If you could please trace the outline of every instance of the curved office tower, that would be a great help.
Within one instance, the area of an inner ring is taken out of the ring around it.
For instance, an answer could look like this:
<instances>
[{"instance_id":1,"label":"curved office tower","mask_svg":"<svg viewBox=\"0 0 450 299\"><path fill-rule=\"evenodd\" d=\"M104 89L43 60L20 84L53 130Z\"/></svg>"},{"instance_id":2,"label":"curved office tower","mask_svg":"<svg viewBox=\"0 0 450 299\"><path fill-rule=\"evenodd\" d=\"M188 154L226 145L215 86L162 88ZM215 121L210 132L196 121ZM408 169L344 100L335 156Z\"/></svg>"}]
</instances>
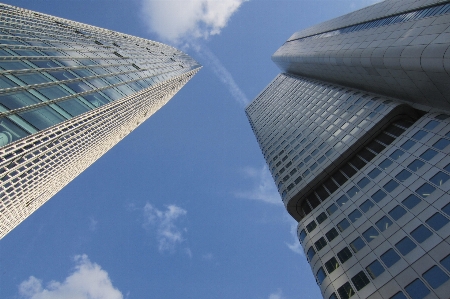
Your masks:
<instances>
[{"instance_id":1,"label":"curved office tower","mask_svg":"<svg viewBox=\"0 0 450 299\"><path fill-rule=\"evenodd\" d=\"M172 47L156 42L11 6L0 4L0 239L4 236L135 128L163 106L201 68L198 63L185 54Z\"/></svg>"},{"instance_id":2,"label":"curved office tower","mask_svg":"<svg viewBox=\"0 0 450 299\"><path fill-rule=\"evenodd\" d=\"M246 109L247 116L287 210L298 222L298 236L324 298L328 299L367 298L375 299L426 298L449 298L450 283L450 5L449 1L388 0L296 33L271 57L282 71Z\"/></svg>"}]
</instances>

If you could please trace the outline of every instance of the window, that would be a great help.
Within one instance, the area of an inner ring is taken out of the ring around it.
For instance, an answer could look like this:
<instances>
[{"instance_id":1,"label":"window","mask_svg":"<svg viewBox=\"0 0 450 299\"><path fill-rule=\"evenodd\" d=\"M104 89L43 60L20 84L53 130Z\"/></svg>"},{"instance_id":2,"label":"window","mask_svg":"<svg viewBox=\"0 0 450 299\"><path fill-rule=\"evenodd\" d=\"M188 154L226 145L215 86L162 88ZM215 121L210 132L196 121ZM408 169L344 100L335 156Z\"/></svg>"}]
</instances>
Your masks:
<instances>
[{"instance_id":1,"label":"window","mask_svg":"<svg viewBox=\"0 0 450 299\"><path fill-rule=\"evenodd\" d=\"M310 222L306 227L307 231L310 232L314 230L317 226L316 222L314 220Z\"/></svg>"},{"instance_id":2,"label":"window","mask_svg":"<svg viewBox=\"0 0 450 299\"><path fill-rule=\"evenodd\" d=\"M315 246L317 251L319 251L324 247L328 244L327 243L323 237L322 237L317 241L315 242Z\"/></svg>"},{"instance_id":3,"label":"window","mask_svg":"<svg viewBox=\"0 0 450 299\"><path fill-rule=\"evenodd\" d=\"M356 195L359 191L359 189L358 188L354 186L355 187L353 187L347 191L347 195L351 198Z\"/></svg>"},{"instance_id":4,"label":"window","mask_svg":"<svg viewBox=\"0 0 450 299\"><path fill-rule=\"evenodd\" d=\"M437 152L431 149L426 150L424 153L423 152L420 156L420 158L425 159L423 160L430 161L437 153Z\"/></svg>"},{"instance_id":5,"label":"window","mask_svg":"<svg viewBox=\"0 0 450 299\"><path fill-rule=\"evenodd\" d=\"M425 129L429 130L433 130L436 126L440 124L439 122L432 120L428 122L424 127Z\"/></svg>"},{"instance_id":6,"label":"window","mask_svg":"<svg viewBox=\"0 0 450 299\"><path fill-rule=\"evenodd\" d=\"M424 184L416 190L416 193L422 197L425 198L427 197L437 189L427 183Z\"/></svg>"},{"instance_id":7,"label":"window","mask_svg":"<svg viewBox=\"0 0 450 299\"><path fill-rule=\"evenodd\" d=\"M406 237L402 239L402 240L395 244L395 246L403 256L407 255L410 252L417 246L409 237Z\"/></svg>"},{"instance_id":8,"label":"window","mask_svg":"<svg viewBox=\"0 0 450 299\"><path fill-rule=\"evenodd\" d=\"M404 154L405 153L401 150L398 150L398 149L394 151L389 157L393 159L394 160L396 160Z\"/></svg>"},{"instance_id":9,"label":"window","mask_svg":"<svg viewBox=\"0 0 450 299\"><path fill-rule=\"evenodd\" d=\"M363 271L361 271L351 279L358 292L360 290L370 283L369 279L367 277Z\"/></svg>"},{"instance_id":10,"label":"window","mask_svg":"<svg viewBox=\"0 0 450 299\"><path fill-rule=\"evenodd\" d=\"M329 216L330 215L331 215L338 209L336 205L334 204L333 204L329 206L326 210Z\"/></svg>"},{"instance_id":11,"label":"window","mask_svg":"<svg viewBox=\"0 0 450 299\"><path fill-rule=\"evenodd\" d=\"M410 172L406 170L402 170L402 171L395 176L395 177L398 181L403 182L407 180L411 175L411 173Z\"/></svg>"},{"instance_id":12,"label":"window","mask_svg":"<svg viewBox=\"0 0 450 299\"><path fill-rule=\"evenodd\" d=\"M299 241L302 243L306 237L307 235L305 230L302 230L299 235Z\"/></svg>"},{"instance_id":13,"label":"window","mask_svg":"<svg viewBox=\"0 0 450 299\"><path fill-rule=\"evenodd\" d=\"M402 148L406 150L408 150L416 144L417 143L411 140L409 140L407 141L401 145L401 149Z\"/></svg>"},{"instance_id":14,"label":"window","mask_svg":"<svg viewBox=\"0 0 450 299\"><path fill-rule=\"evenodd\" d=\"M392 163L392 161L388 159L386 159L380 163L379 166L381 169L386 170Z\"/></svg>"},{"instance_id":15,"label":"window","mask_svg":"<svg viewBox=\"0 0 450 299\"><path fill-rule=\"evenodd\" d=\"M378 231L373 227L371 227L362 234L366 241L369 243L379 235Z\"/></svg>"},{"instance_id":16,"label":"window","mask_svg":"<svg viewBox=\"0 0 450 299\"><path fill-rule=\"evenodd\" d=\"M391 248L381 255L381 259L386 266L388 268L389 268L393 265L400 260L400 256Z\"/></svg>"},{"instance_id":17,"label":"window","mask_svg":"<svg viewBox=\"0 0 450 299\"><path fill-rule=\"evenodd\" d=\"M413 299L421 299L426 297L430 292L430 291L420 279L417 279L405 287L405 289L409 296Z\"/></svg>"},{"instance_id":18,"label":"window","mask_svg":"<svg viewBox=\"0 0 450 299\"><path fill-rule=\"evenodd\" d=\"M327 216L323 211L316 219L319 224L320 224L327 219Z\"/></svg>"},{"instance_id":19,"label":"window","mask_svg":"<svg viewBox=\"0 0 450 299\"><path fill-rule=\"evenodd\" d=\"M397 293L393 296L388 299L407 299L407 297L403 294L404 293L400 291L400 292Z\"/></svg>"},{"instance_id":20,"label":"window","mask_svg":"<svg viewBox=\"0 0 450 299\"><path fill-rule=\"evenodd\" d=\"M433 289L436 289L446 282L449 278L449 276L442 271L438 266L434 266L428 270L424 273L422 275L423 277Z\"/></svg>"},{"instance_id":21,"label":"window","mask_svg":"<svg viewBox=\"0 0 450 299\"><path fill-rule=\"evenodd\" d=\"M346 219L344 219L340 222L339 222L337 226L340 231L342 232L350 226L350 224L348 220Z\"/></svg>"},{"instance_id":22,"label":"window","mask_svg":"<svg viewBox=\"0 0 450 299\"><path fill-rule=\"evenodd\" d=\"M434 184L438 186L442 186L450 177L450 176L440 171L429 180Z\"/></svg>"},{"instance_id":23,"label":"window","mask_svg":"<svg viewBox=\"0 0 450 299\"><path fill-rule=\"evenodd\" d=\"M320 267L316 274L317 280L319 285L321 285L323 281L326 277L327 276L325 272L322 267Z\"/></svg>"},{"instance_id":24,"label":"window","mask_svg":"<svg viewBox=\"0 0 450 299\"><path fill-rule=\"evenodd\" d=\"M334 292L329 298L330 299L338 299L336 295L335 294Z\"/></svg>"},{"instance_id":25,"label":"window","mask_svg":"<svg viewBox=\"0 0 450 299\"><path fill-rule=\"evenodd\" d=\"M362 190L370 181L368 178L364 177L364 178L360 180L357 184Z\"/></svg>"},{"instance_id":26,"label":"window","mask_svg":"<svg viewBox=\"0 0 450 299\"><path fill-rule=\"evenodd\" d=\"M442 208L442 211L448 215L449 217L450 215L450 204L448 204Z\"/></svg>"},{"instance_id":27,"label":"window","mask_svg":"<svg viewBox=\"0 0 450 299\"><path fill-rule=\"evenodd\" d=\"M378 203L383 199L386 197L386 193L384 191L380 190L378 190L378 191L374 193L371 197L376 203Z\"/></svg>"},{"instance_id":28,"label":"window","mask_svg":"<svg viewBox=\"0 0 450 299\"><path fill-rule=\"evenodd\" d=\"M325 234L325 235L329 242L330 242L338 236L339 234L335 228L332 228L332 229Z\"/></svg>"},{"instance_id":29,"label":"window","mask_svg":"<svg viewBox=\"0 0 450 299\"><path fill-rule=\"evenodd\" d=\"M414 230L410 233L413 238L419 243L421 243L423 242L433 234L432 232L423 225L421 224Z\"/></svg>"},{"instance_id":30,"label":"window","mask_svg":"<svg viewBox=\"0 0 450 299\"><path fill-rule=\"evenodd\" d=\"M428 219L426 221L427 224L436 231L438 231L439 230L449 222L450 221L439 213L436 213Z\"/></svg>"},{"instance_id":31,"label":"window","mask_svg":"<svg viewBox=\"0 0 450 299\"><path fill-rule=\"evenodd\" d=\"M346 262L346 261L352 257L352 254L350 250L346 247L344 249L340 251L337 255L338 258L342 264Z\"/></svg>"},{"instance_id":32,"label":"window","mask_svg":"<svg viewBox=\"0 0 450 299\"><path fill-rule=\"evenodd\" d=\"M373 261L370 265L366 267L366 269L371 278L374 279L376 278L384 272L385 270L384 268L378 260Z\"/></svg>"},{"instance_id":33,"label":"window","mask_svg":"<svg viewBox=\"0 0 450 299\"><path fill-rule=\"evenodd\" d=\"M371 179L375 179L381 172L382 171L377 168L375 168L370 172L369 171L368 175Z\"/></svg>"},{"instance_id":34,"label":"window","mask_svg":"<svg viewBox=\"0 0 450 299\"><path fill-rule=\"evenodd\" d=\"M421 161L416 159L417 160L415 160L407 166L411 171L415 172L421 168L425 163Z\"/></svg>"},{"instance_id":35,"label":"window","mask_svg":"<svg viewBox=\"0 0 450 299\"><path fill-rule=\"evenodd\" d=\"M373 201L367 200L365 202L360 205L361 210L365 213L371 209L374 205Z\"/></svg>"},{"instance_id":36,"label":"window","mask_svg":"<svg viewBox=\"0 0 450 299\"><path fill-rule=\"evenodd\" d=\"M419 130L419 131L415 133L412 137L412 138L416 140L420 140L426 136L427 134L427 132L422 130Z\"/></svg>"},{"instance_id":37,"label":"window","mask_svg":"<svg viewBox=\"0 0 450 299\"><path fill-rule=\"evenodd\" d=\"M310 247L308 251L307 252L307 256L309 260L310 261L311 261L315 254L315 251L313 247Z\"/></svg>"},{"instance_id":38,"label":"window","mask_svg":"<svg viewBox=\"0 0 450 299\"><path fill-rule=\"evenodd\" d=\"M446 139L442 138L434 144L433 147L437 149L442 150L447 147L450 143L450 141Z\"/></svg>"},{"instance_id":39,"label":"window","mask_svg":"<svg viewBox=\"0 0 450 299\"><path fill-rule=\"evenodd\" d=\"M350 243L350 247L351 247L354 253L356 253L366 246L365 242L359 237L358 237Z\"/></svg>"},{"instance_id":40,"label":"window","mask_svg":"<svg viewBox=\"0 0 450 299\"><path fill-rule=\"evenodd\" d=\"M391 217L396 221L400 219L402 216L406 214L406 210L401 207L401 206L398 205L390 211L388 212Z\"/></svg>"},{"instance_id":41,"label":"window","mask_svg":"<svg viewBox=\"0 0 450 299\"><path fill-rule=\"evenodd\" d=\"M339 206L341 207L346 204L349 199L348 199L346 195L343 195L336 201Z\"/></svg>"},{"instance_id":42,"label":"window","mask_svg":"<svg viewBox=\"0 0 450 299\"><path fill-rule=\"evenodd\" d=\"M340 266L335 257L333 257L325 263L325 266L329 274L330 274Z\"/></svg>"},{"instance_id":43,"label":"window","mask_svg":"<svg viewBox=\"0 0 450 299\"><path fill-rule=\"evenodd\" d=\"M397 181L391 180L382 187L388 192L392 192L395 188L399 186L399 183L395 182Z\"/></svg>"},{"instance_id":44,"label":"window","mask_svg":"<svg viewBox=\"0 0 450 299\"><path fill-rule=\"evenodd\" d=\"M348 283L350 282L347 282L339 288L338 287L338 291L337 289L339 295L341 299L347 299L354 295L355 293L350 284Z\"/></svg>"},{"instance_id":45,"label":"window","mask_svg":"<svg viewBox=\"0 0 450 299\"><path fill-rule=\"evenodd\" d=\"M450 271L450 255L448 255L448 256L441 260L440 262L443 267L445 267L446 270L447 268L447 271Z\"/></svg>"},{"instance_id":46,"label":"window","mask_svg":"<svg viewBox=\"0 0 450 299\"><path fill-rule=\"evenodd\" d=\"M359 210L355 209L354 211L350 213L348 217L352 223L358 220L362 215L362 214Z\"/></svg>"},{"instance_id":47,"label":"window","mask_svg":"<svg viewBox=\"0 0 450 299\"><path fill-rule=\"evenodd\" d=\"M405 206L406 207L411 210L413 208L422 201L415 195L411 195L402 201L402 202Z\"/></svg>"}]
</instances>

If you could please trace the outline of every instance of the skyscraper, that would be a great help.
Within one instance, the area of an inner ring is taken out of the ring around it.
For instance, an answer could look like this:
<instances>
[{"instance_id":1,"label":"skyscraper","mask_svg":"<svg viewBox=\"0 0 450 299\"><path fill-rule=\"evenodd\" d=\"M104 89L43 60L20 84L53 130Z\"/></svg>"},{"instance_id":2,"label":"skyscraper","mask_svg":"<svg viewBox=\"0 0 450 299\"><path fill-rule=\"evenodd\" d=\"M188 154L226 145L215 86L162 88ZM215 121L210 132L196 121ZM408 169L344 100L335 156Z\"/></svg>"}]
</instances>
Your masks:
<instances>
[{"instance_id":1,"label":"skyscraper","mask_svg":"<svg viewBox=\"0 0 450 299\"><path fill-rule=\"evenodd\" d=\"M200 69L200 65L187 55L172 47L156 42L7 5L0 4L0 200L0 239L4 236L118 142L159 109Z\"/></svg>"},{"instance_id":2,"label":"skyscraper","mask_svg":"<svg viewBox=\"0 0 450 299\"><path fill-rule=\"evenodd\" d=\"M450 94L450 1L388 0L295 33L271 58L283 71L246 108L247 116L287 210L298 223L298 236L324 298L396 298L447 298L450 287Z\"/></svg>"}]
</instances>

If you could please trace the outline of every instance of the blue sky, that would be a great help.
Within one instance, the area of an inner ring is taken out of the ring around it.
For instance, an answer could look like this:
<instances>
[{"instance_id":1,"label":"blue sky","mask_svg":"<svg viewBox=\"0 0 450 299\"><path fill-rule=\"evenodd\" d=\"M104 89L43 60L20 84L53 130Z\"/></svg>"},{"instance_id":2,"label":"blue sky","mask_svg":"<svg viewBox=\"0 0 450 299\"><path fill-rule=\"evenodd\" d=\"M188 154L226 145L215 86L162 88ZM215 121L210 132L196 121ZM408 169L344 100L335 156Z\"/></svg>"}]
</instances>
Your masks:
<instances>
[{"instance_id":1,"label":"blue sky","mask_svg":"<svg viewBox=\"0 0 450 299\"><path fill-rule=\"evenodd\" d=\"M118 0L114 1L100 0L7 0L6 3L69 19L171 44L183 50L205 66L169 103L134 131L4 238L0 242L0 298L48 299L53 298L89 298L88 294L103 298L260 298L266 299L321 298L320 292L295 236L295 223L284 209L244 113L244 107L280 72L269 58L283 42L296 31L376 2L367 0L310 0L298 1L264 0L189 0L184 1Z\"/></svg>"}]
</instances>

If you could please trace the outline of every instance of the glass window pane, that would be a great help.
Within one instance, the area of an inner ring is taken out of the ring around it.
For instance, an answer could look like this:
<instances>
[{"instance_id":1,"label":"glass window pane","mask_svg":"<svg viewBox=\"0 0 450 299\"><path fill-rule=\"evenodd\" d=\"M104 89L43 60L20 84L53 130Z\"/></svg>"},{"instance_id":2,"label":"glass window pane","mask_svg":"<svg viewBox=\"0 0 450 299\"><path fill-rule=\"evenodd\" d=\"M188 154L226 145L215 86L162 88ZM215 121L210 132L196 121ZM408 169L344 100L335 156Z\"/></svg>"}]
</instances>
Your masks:
<instances>
[{"instance_id":1,"label":"glass window pane","mask_svg":"<svg viewBox=\"0 0 450 299\"><path fill-rule=\"evenodd\" d=\"M421 299L426 297L430 292L430 291L420 279L417 279L405 287L405 290L412 299Z\"/></svg>"},{"instance_id":2,"label":"glass window pane","mask_svg":"<svg viewBox=\"0 0 450 299\"><path fill-rule=\"evenodd\" d=\"M302 244L305 238L306 238L307 234L305 230L302 230L299 235L299 240Z\"/></svg>"},{"instance_id":3,"label":"glass window pane","mask_svg":"<svg viewBox=\"0 0 450 299\"><path fill-rule=\"evenodd\" d=\"M60 86L52 86L50 87L40 88L36 90L38 91L50 100L51 100L63 97L68 96L71 94Z\"/></svg>"},{"instance_id":4,"label":"glass window pane","mask_svg":"<svg viewBox=\"0 0 450 299\"><path fill-rule=\"evenodd\" d=\"M314 243L316 248L317 252L321 250L321 249L327 245L327 243L323 237L322 236L319 240Z\"/></svg>"},{"instance_id":5,"label":"glass window pane","mask_svg":"<svg viewBox=\"0 0 450 299\"><path fill-rule=\"evenodd\" d=\"M450 177L450 176L440 171L429 180L434 184L438 186L442 186L445 182L447 182Z\"/></svg>"},{"instance_id":6,"label":"glass window pane","mask_svg":"<svg viewBox=\"0 0 450 299\"><path fill-rule=\"evenodd\" d=\"M380 220L376 222L376 225L381 232L385 231L388 228L393 224L391 220L388 217L384 216L380 219Z\"/></svg>"},{"instance_id":7,"label":"glass window pane","mask_svg":"<svg viewBox=\"0 0 450 299\"><path fill-rule=\"evenodd\" d=\"M354 285L358 292L360 290L370 283L370 281L367 277L363 271L361 271L351 279Z\"/></svg>"},{"instance_id":8,"label":"glass window pane","mask_svg":"<svg viewBox=\"0 0 450 299\"><path fill-rule=\"evenodd\" d=\"M421 168L425 163L421 161L416 159L417 160L415 160L407 166L411 171L415 172Z\"/></svg>"},{"instance_id":9,"label":"glass window pane","mask_svg":"<svg viewBox=\"0 0 450 299\"><path fill-rule=\"evenodd\" d=\"M341 263L345 263L346 261L352 257L352 254L350 250L346 247L338 253L337 256Z\"/></svg>"},{"instance_id":10,"label":"glass window pane","mask_svg":"<svg viewBox=\"0 0 450 299\"><path fill-rule=\"evenodd\" d=\"M348 198L346 195L343 195L336 201L338 205L342 207L344 205L348 202L349 199Z\"/></svg>"},{"instance_id":11,"label":"glass window pane","mask_svg":"<svg viewBox=\"0 0 450 299\"><path fill-rule=\"evenodd\" d=\"M394 249L391 248L381 255L381 259L386 266L388 268L389 268L393 265L400 260L400 256L396 253Z\"/></svg>"},{"instance_id":12,"label":"glass window pane","mask_svg":"<svg viewBox=\"0 0 450 299\"><path fill-rule=\"evenodd\" d=\"M373 201L367 200L362 204L360 206L361 210L365 213L371 209L374 205Z\"/></svg>"},{"instance_id":13,"label":"glass window pane","mask_svg":"<svg viewBox=\"0 0 450 299\"><path fill-rule=\"evenodd\" d=\"M424 184L416 190L416 193L420 195L421 197L425 198L432 194L436 189L436 188L427 183Z\"/></svg>"},{"instance_id":14,"label":"glass window pane","mask_svg":"<svg viewBox=\"0 0 450 299\"><path fill-rule=\"evenodd\" d=\"M429 161L434 157L436 156L437 152L431 149L426 150L424 153L423 152L420 156L420 158L425 159L423 160Z\"/></svg>"},{"instance_id":15,"label":"glass window pane","mask_svg":"<svg viewBox=\"0 0 450 299\"><path fill-rule=\"evenodd\" d=\"M336 269L340 266L340 265L336 259L335 256L325 263L325 266L329 274L330 274Z\"/></svg>"},{"instance_id":16,"label":"glass window pane","mask_svg":"<svg viewBox=\"0 0 450 299\"><path fill-rule=\"evenodd\" d=\"M399 183L393 180L390 180L390 181L383 186L383 187L386 191L390 193L391 192L396 189L399 185Z\"/></svg>"},{"instance_id":17,"label":"glass window pane","mask_svg":"<svg viewBox=\"0 0 450 299\"><path fill-rule=\"evenodd\" d=\"M22 74L15 74L15 76L28 85L38 84L52 82L52 80L42 74L38 73L24 73Z\"/></svg>"},{"instance_id":18,"label":"glass window pane","mask_svg":"<svg viewBox=\"0 0 450 299\"><path fill-rule=\"evenodd\" d=\"M106 104L110 102L110 101L99 93L92 93L94 94L83 95L83 98L86 100L95 107L98 107Z\"/></svg>"},{"instance_id":19,"label":"glass window pane","mask_svg":"<svg viewBox=\"0 0 450 299\"><path fill-rule=\"evenodd\" d=\"M442 150L446 148L450 143L450 141L444 138L442 138L434 144L433 147L439 150Z\"/></svg>"},{"instance_id":20,"label":"glass window pane","mask_svg":"<svg viewBox=\"0 0 450 299\"><path fill-rule=\"evenodd\" d=\"M359 237L358 237L350 243L350 247L351 247L354 253L356 253L366 246L365 242Z\"/></svg>"},{"instance_id":21,"label":"glass window pane","mask_svg":"<svg viewBox=\"0 0 450 299\"><path fill-rule=\"evenodd\" d=\"M10 120L6 118L0 118L0 147L10 143L26 136L30 134L28 133L15 124Z\"/></svg>"},{"instance_id":22,"label":"glass window pane","mask_svg":"<svg viewBox=\"0 0 450 299\"><path fill-rule=\"evenodd\" d=\"M308 256L309 261L311 261L315 254L315 251L313 247L310 247L307 253L307 258Z\"/></svg>"},{"instance_id":23,"label":"glass window pane","mask_svg":"<svg viewBox=\"0 0 450 299\"><path fill-rule=\"evenodd\" d=\"M37 98L28 92L25 91L0 95L0 104L1 104L5 107L11 110L28 106L39 103L41 103L41 101Z\"/></svg>"},{"instance_id":24,"label":"glass window pane","mask_svg":"<svg viewBox=\"0 0 450 299\"><path fill-rule=\"evenodd\" d=\"M442 271L438 266L434 266L428 270L422 275L423 277L433 289L436 289L446 282L449 278L449 276Z\"/></svg>"},{"instance_id":25,"label":"glass window pane","mask_svg":"<svg viewBox=\"0 0 450 299\"><path fill-rule=\"evenodd\" d=\"M71 99L59 102L56 104L70 114L70 115L74 117L90 110L87 106L82 103L79 99L73 98Z\"/></svg>"},{"instance_id":26,"label":"glass window pane","mask_svg":"<svg viewBox=\"0 0 450 299\"><path fill-rule=\"evenodd\" d=\"M378 260L373 261L370 265L366 267L366 269L368 273L371 277L373 279L377 278L380 275L386 270L384 268Z\"/></svg>"},{"instance_id":27,"label":"glass window pane","mask_svg":"<svg viewBox=\"0 0 450 299\"><path fill-rule=\"evenodd\" d=\"M449 221L448 219L439 213L435 213L435 214L426 220L426 223L432 228L436 231L438 231L448 223Z\"/></svg>"},{"instance_id":28,"label":"glass window pane","mask_svg":"<svg viewBox=\"0 0 450 299\"><path fill-rule=\"evenodd\" d=\"M423 242L433 234L430 230L423 225L421 224L414 230L410 233L413 238L419 243L421 243Z\"/></svg>"},{"instance_id":29,"label":"glass window pane","mask_svg":"<svg viewBox=\"0 0 450 299\"><path fill-rule=\"evenodd\" d=\"M329 243L330 242L338 236L339 234L335 228L333 228L325 234L327 239L328 239Z\"/></svg>"},{"instance_id":30,"label":"glass window pane","mask_svg":"<svg viewBox=\"0 0 450 299\"><path fill-rule=\"evenodd\" d=\"M412 138L416 140L420 140L425 137L428 133L426 131L420 130L419 131L415 133L412 137Z\"/></svg>"},{"instance_id":31,"label":"glass window pane","mask_svg":"<svg viewBox=\"0 0 450 299\"><path fill-rule=\"evenodd\" d=\"M381 172L382 171L377 168L375 168L370 172L369 172L368 176L373 179L375 179Z\"/></svg>"},{"instance_id":32,"label":"glass window pane","mask_svg":"<svg viewBox=\"0 0 450 299\"><path fill-rule=\"evenodd\" d=\"M417 143L411 140L409 140L407 141L401 145L401 149L402 148L406 150L408 150L416 144Z\"/></svg>"},{"instance_id":33,"label":"glass window pane","mask_svg":"<svg viewBox=\"0 0 450 299\"><path fill-rule=\"evenodd\" d=\"M395 150L390 156L390 158L392 158L394 160L396 160L404 154L405 153L401 150L397 150L399 149Z\"/></svg>"},{"instance_id":34,"label":"glass window pane","mask_svg":"<svg viewBox=\"0 0 450 299\"><path fill-rule=\"evenodd\" d=\"M407 180L411 175L411 173L410 172L406 170L402 170L402 171L395 176L395 177L398 181L403 182Z\"/></svg>"},{"instance_id":35,"label":"glass window pane","mask_svg":"<svg viewBox=\"0 0 450 299\"><path fill-rule=\"evenodd\" d=\"M58 123L62 122L66 120L64 117L48 106L44 106L30 111L26 111L19 114L19 115L39 130L43 130Z\"/></svg>"},{"instance_id":36,"label":"glass window pane","mask_svg":"<svg viewBox=\"0 0 450 299\"><path fill-rule=\"evenodd\" d=\"M342 232L350 226L350 224L348 220L347 219L343 219L337 226L340 231Z\"/></svg>"},{"instance_id":37,"label":"glass window pane","mask_svg":"<svg viewBox=\"0 0 450 299\"><path fill-rule=\"evenodd\" d=\"M402 216L406 214L406 210L401 207L402 206L397 205L397 206L390 211L389 210L389 215L396 221L402 217Z\"/></svg>"},{"instance_id":38,"label":"glass window pane","mask_svg":"<svg viewBox=\"0 0 450 299\"><path fill-rule=\"evenodd\" d=\"M406 255L411 251L417 246L412 240L407 237L405 237L394 246L400 251L400 253L404 256Z\"/></svg>"},{"instance_id":39,"label":"glass window pane","mask_svg":"<svg viewBox=\"0 0 450 299\"><path fill-rule=\"evenodd\" d=\"M442 208L442 211L449 216L450 216L450 204L448 204Z\"/></svg>"},{"instance_id":40,"label":"glass window pane","mask_svg":"<svg viewBox=\"0 0 450 299\"><path fill-rule=\"evenodd\" d=\"M370 181L368 178L364 177L364 178L360 180L357 184L362 190Z\"/></svg>"},{"instance_id":41,"label":"glass window pane","mask_svg":"<svg viewBox=\"0 0 450 299\"><path fill-rule=\"evenodd\" d=\"M416 196L412 194L402 201L402 202L408 209L412 209L413 208L422 201Z\"/></svg>"},{"instance_id":42,"label":"glass window pane","mask_svg":"<svg viewBox=\"0 0 450 299\"><path fill-rule=\"evenodd\" d=\"M336 205L334 204L333 204L329 206L326 210L329 215L331 215L338 209Z\"/></svg>"},{"instance_id":43,"label":"glass window pane","mask_svg":"<svg viewBox=\"0 0 450 299\"><path fill-rule=\"evenodd\" d=\"M443 267L445 267L446 270L447 268L447 271L450 271L450 255L448 255L448 256L441 260L440 262Z\"/></svg>"},{"instance_id":44,"label":"glass window pane","mask_svg":"<svg viewBox=\"0 0 450 299\"><path fill-rule=\"evenodd\" d=\"M397 293L393 296L388 299L407 299L407 297L403 294L404 293L400 291L400 292Z\"/></svg>"},{"instance_id":45,"label":"glass window pane","mask_svg":"<svg viewBox=\"0 0 450 299\"><path fill-rule=\"evenodd\" d=\"M359 210L355 209L354 211L349 214L348 218L349 218L351 222L354 222L358 220L362 215L362 214Z\"/></svg>"},{"instance_id":46,"label":"glass window pane","mask_svg":"<svg viewBox=\"0 0 450 299\"><path fill-rule=\"evenodd\" d=\"M306 227L308 232L310 232L314 230L317 226L316 222L314 221L310 222Z\"/></svg>"},{"instance_id":47,"label":"glass window pane","mask_svg":"<svg viewBox=\"0 0 450 299\"><path fill-rule=\"evenodd\" d=\"M347 282L337 290L339 295L341 299L347 299L354 295L355 293L350 284L348 283L350 282Z\"/></svg>"},{"instance_id":48,"label":"glass window pane","mask_svg":"<svg viewBox=\"0 0 450 299\"><path fill-rule=\"evenodd\" d=\"M326 277L327 276L325 272L322 267L320 267L317 273L316 274L316 275L319 285L321 285L323 281Z\"/></svg>"},{"instance_id":49,"label":"glass window pane","mask_svg":"<svg viewBox=\"0 0 450 299\"><path fill-rule=\"evenodd\" d=\"M369 243L377 237L379 236L379 234L377 230L373 227L371 227L362 234L368 244Z\"/></svg>"},{"instance_id":50,"label":"glass window pane","mask_svg":"<svg viewBox=\"0 0 450 299\"><path fill-rule=\"evenodd\" d=\"M426 129L431 131L432 130L438 125L439 125L439 122L432 120L428 122L424 127Z\"/></svg>"}]
</instances>

